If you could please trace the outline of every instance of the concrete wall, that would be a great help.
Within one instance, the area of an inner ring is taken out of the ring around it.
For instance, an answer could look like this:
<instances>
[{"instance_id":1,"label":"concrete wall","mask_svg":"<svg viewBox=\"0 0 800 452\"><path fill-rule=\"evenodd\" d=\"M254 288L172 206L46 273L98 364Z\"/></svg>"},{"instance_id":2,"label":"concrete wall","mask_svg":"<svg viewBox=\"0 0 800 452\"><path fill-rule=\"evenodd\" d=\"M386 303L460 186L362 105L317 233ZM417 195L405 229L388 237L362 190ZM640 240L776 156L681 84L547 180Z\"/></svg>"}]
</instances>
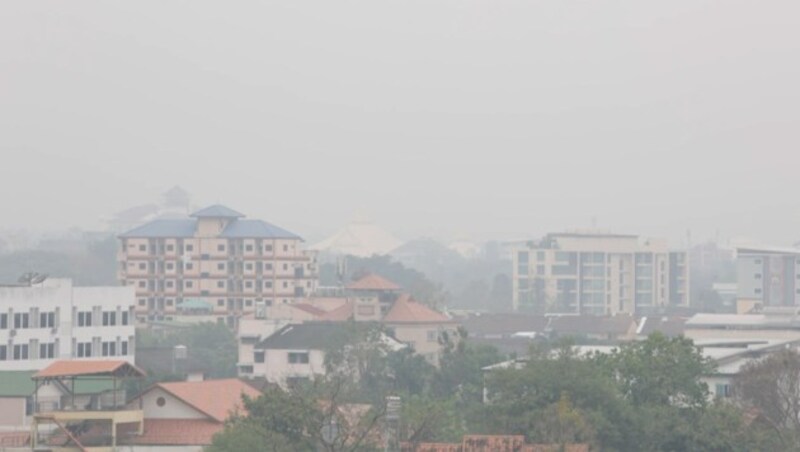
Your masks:
<instances>
[{"instance_id":1,"label":"concrete wall","mask_svg":"<svg viewBox=\"0 0 800 452\"><path fill-rule=\"evenodd\" d=\"M0 428L17 427L24 427L29 425L29 418L25 417L26 401L25 397L0 397Z\"/></svg>"}]
</instances>

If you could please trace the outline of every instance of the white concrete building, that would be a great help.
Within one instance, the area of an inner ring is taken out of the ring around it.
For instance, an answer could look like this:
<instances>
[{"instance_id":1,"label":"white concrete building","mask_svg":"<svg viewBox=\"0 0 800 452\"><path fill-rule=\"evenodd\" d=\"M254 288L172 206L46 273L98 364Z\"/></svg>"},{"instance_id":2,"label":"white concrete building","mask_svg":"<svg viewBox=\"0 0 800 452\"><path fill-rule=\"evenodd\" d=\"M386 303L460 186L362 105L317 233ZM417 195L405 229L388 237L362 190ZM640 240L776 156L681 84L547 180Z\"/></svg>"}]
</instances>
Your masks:
<instances>
[{"instance_id":1,"label":"white concrete building","mask_svg":"<svg viewBox=\"0 0 800 452\"><path fill-rule=\"evenodd\" d=\"M75 287L69 279L51 279L32 286L14 286L0 287L0 370L7 371L40 370L58 360L81 359L108 359L112 357L134 363L134 322L133 313L135 298L133 287Z\"/></svg>"}]
</instances>

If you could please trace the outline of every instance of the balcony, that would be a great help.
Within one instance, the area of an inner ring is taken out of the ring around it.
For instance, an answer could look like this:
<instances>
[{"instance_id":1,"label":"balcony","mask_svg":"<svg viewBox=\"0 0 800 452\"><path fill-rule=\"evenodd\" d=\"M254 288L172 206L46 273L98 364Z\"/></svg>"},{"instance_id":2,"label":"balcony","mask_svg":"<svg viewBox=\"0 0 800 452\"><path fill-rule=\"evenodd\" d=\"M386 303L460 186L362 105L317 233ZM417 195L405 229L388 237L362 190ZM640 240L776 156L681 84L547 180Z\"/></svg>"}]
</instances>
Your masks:
<instances>
[{"instance_id":1,"label":"balcony","mask_svg":"<svg viewBox=\"0 0 800 452\"><path fill-rule=\"evenodd\" d=\"M141 403L130 405L126 401L125 382L132 379L140 381L144 376L143 372L126 361L105 360L101 361L57 361L33 376L35 384L31 445L33 450L43 450L103 452L116 450L119 432L143 432L143 414ZM53 395L55 390L60 396Z\"/></svg>"}]
</instances>

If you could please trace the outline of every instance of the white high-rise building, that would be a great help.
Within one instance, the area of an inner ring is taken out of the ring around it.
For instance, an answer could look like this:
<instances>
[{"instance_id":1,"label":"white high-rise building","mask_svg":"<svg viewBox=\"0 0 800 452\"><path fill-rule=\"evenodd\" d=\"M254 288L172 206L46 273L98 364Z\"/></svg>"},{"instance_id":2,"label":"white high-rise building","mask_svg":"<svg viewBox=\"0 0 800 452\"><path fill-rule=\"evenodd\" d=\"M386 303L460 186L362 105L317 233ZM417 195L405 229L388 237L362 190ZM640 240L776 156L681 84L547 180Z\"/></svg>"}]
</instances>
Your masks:
<instances>
[{"instance_id":1,"label":"white high-rise building","mask_svg":"<svg viewBox=\"0 0 800 452\"><path fill-rule=\"evenodd\" d=\"M74 287L70 279L49 279L41 283L28 286L0 286L0 368L4 371L21 371L42 369L56 360L81 359L118 359L134 363L135 334L134 325L135 291L133 287Z\"/></svg>"}]
</instances>

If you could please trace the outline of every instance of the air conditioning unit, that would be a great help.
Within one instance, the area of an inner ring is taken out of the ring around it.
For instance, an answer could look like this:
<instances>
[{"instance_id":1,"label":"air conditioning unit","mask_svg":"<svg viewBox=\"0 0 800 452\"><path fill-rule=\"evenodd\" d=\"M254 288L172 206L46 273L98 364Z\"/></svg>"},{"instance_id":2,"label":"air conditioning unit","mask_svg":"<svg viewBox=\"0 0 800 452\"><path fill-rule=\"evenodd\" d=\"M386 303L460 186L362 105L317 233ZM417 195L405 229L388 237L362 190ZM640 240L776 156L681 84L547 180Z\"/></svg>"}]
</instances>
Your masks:
<instances>
[{"instance_id":1,"label":"air conditioning unit","mask_svg":"<svg viewBox=\"0 0 800 452\"><path fill-rule=\"evenodd\" d=\"M16 330L11 330L9 333L10 336L12 337L16 336L17 332Z\"/></svg>"},{"instance_id":2,"label":"air conditioning unit","mask_svg":"<svg viewBox=\"0 0 800 452\"><path fill-rule=\"evenodd\" d=\"M57 334L58 332L58 327L53 327L51 330L51 334Z\"/></svg>"}]
</instances>

